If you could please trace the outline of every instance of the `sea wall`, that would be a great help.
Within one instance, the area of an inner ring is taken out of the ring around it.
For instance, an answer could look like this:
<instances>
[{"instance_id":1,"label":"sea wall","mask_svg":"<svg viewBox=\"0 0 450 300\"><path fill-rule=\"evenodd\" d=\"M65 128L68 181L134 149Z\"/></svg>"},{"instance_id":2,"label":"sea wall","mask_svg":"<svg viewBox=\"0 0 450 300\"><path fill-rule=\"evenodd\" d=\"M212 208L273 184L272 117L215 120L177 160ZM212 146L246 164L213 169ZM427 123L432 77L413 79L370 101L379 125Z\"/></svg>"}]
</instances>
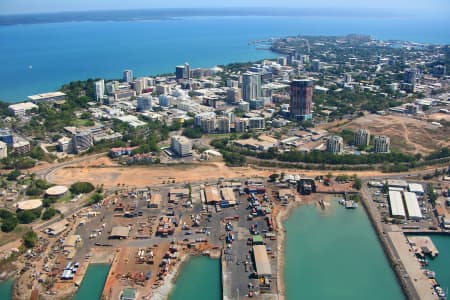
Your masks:
<instances>
[{"instance_id":1,"label":"sea wall","mask_svg":"<svg viewBox=\"0 0 450 300\"><path fill-rule=\"evenodd\" d=\"M360 203L361 202L369 218L371 224L373 228L376 233L378 239L382 246L383 251L385 255L388 260L390 265L396 276L398 282L404 294L406 299L415 300L420 300L420 298L412 283L410 278L405 278L402 276L401 267L395 248L389 238L383 230L378 218L377 214L373 210L369 203L367 203L368 199L367 199L362 195Z\"/></svg>"}]
</instances>

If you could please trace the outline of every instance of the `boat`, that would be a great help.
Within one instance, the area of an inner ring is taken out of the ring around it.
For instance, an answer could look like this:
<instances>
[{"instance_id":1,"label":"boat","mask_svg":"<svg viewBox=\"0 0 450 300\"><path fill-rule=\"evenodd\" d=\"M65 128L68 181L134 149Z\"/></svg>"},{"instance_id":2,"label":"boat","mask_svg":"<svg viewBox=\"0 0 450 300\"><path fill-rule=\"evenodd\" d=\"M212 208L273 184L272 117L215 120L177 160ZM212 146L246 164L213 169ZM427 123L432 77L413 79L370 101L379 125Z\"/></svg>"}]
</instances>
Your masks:
<instances>
[{"instance_id":1,"label":"boat","mask_svg":"<svg viewBox=\"0 0 450 300\"><path fill-rule=\"evenodd\" d=\"M348 209L354 209L358 207L358 204L355 202L351 200L347 201L345 201L345 208Z\"/></svg>"},{"instance_id":2,"label":"boat","mask_svg":"<svg viewBox=\"0 0 450 300\"><path fill-rule=\"evenodd\" d=\"M435 273L434 271L425 269L424 272L425 275L430 279L436 278L435 277Z\"/></svg>"}]
</instances>

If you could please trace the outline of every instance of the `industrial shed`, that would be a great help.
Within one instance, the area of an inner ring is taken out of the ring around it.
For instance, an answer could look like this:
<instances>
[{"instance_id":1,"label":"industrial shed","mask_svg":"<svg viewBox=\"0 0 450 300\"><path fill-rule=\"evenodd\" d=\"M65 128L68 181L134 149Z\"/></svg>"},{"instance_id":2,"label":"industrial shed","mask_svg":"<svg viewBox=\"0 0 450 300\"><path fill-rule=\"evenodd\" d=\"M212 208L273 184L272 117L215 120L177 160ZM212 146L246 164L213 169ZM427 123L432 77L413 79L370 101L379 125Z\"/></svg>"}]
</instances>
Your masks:
<instances>
[{"instance_id":1,"label":"industrial shed","mask_svg":"<svg viewBox=\"0 0 450 300\"><path fill-rule=\"evenodd\" d=\"M417 197L415 193L413 192L404 192L404 197L408 214L409 219L419 220L423 218L420 207L418 203Z\"/></svg>"},{"instance_id":2,"label":"industrial shed","mask_svg":"<svg viewBox=\"0 0 450 300\"><path fill-rule=\"evenodd\" d=\"M269 259L267 254L266 247L265 245L254 245L253 248L253 252L256 270L257 276L260 277L270 277L272 273L271 271L271 267Z\"/></svg>"},{"instance_id":3,"label":"industrial shed","mask_svg":"<svg viewBox=\"0 0 450 300\"><path fill-rule=\"evenodd\" d=\"M47 233L52 236L54 236L58 235L67 229L67 227L69 223L65 220L61 220L61 221L55 223L51 225L47 228Z\"/></svg>"},{"instance_id":4,"label":"industrial shed","mask_svg":"<svg viewBox=\"0 0 450 300\"><path fill-rule=\"evenodd\" d=\"M217 187L213 186L206 186L204 190L205 192L206 202L209 204L215 204L219 202L220 202L221 199Z\"/></svg>"},{"instance_id":5,"label":"industrial shed","mask_svg":"<svg viewBox=\"0 0 450 300\"><path fill-rule=\"evenodd\" d=\"M389 191L389 198L391 213L392 217L403 218L406 216L402 198L401 192L397 191Z\"/></svg>"},{"instance_id":6,"label":"industrial shed","mask_svg":"<svg viewBox=\"0 0 450 300\"><path fill-rule=\"evenodd\" d=\"M409 191L414 193L418 196L423 196L424 194L424 192L423 185L418 183L412 183L408 185L408 189Z\"/></svg>"},{"instance_id":7,"label":"industrial shed","mask_svg":"<svg viewBox=\"0 0 450 300\"><path fill-rule=\"evenodd\" d=\"M63 247L64 249L69 248L74 248L76 247L78 242L81 242L81 238L80 235L70 235L64 240Z\"/></svg>"},{"instance_id":8,"label":"industrial shed","mask_svg":"<svg viewBox=\"0 0 450 300\"><path fill-rule=\"evenodd\" d=\"M129 236L130 228L127 226L116 226L115 228L114 226L109 237L111 239L121 239L128 238Z\"/></svg>"},{"instance_id":9,"label":"industrial shed","mask_svg":"<svg viewBox=\"0 0 450 300\"><path fill-rule=\"evenodd\" d=\"M226 187L221 189L221 194L224 201L235 202L236 200L236 198L233 189L229 187Z\"/></svg>"},{"instance_id":10,"label":"industrial shed","mask_svg":"<svg viewBox=\"0 0 450 300\"><path fill-rule=\"evenodd\" d=\"M156 194L152 194L150 201L149 199L148 207L151 208L158 208L160 206L161 202L161 196L162 195L154 193Z\"/></svg>"}]
</instances>

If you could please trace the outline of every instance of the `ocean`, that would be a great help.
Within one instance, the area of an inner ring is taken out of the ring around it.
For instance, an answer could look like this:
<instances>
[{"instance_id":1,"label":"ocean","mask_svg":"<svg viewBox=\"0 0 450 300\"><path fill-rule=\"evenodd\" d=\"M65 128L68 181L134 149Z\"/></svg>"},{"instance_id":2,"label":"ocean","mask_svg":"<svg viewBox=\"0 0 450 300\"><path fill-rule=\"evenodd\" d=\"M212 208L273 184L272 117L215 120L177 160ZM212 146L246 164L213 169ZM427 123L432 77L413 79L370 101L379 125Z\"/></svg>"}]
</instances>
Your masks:
<instances>
[{"instance_id":1,"label":"ocean","mask_svg":"<svg viewBox=\"0 0 450 300\"><path fill-rule=\"evenodd\" d=\"M189 61L191 68L207 67L234 62L244 62L276 57L276 54L266 50L258 50L247 42L254 40L292 35L345 35L351 33L369 34L379 39L394 39L433 43L450 43L450 19L410 16L406 17L372 18L315 17L311 16L291 17L241 17L189 17L167 20L110 22L79 22L0 26L0 100L8 102L24 101L28 95L56 90L63 84L75 80L82 80L90 78L120 79L124 69L132 69L135 76L154 75L174 71L176 65Z\"/></svg>"},{"instance_id":2,"label":"ocean","mask_svg":"<svg viewBox=\"0 0 450 300\"><path fill-rule=\"evenodd\" d=\"M336 200L332 200L332 205L326 208L325 212L314 206L310 205L297 208L284 224L287 231L286 240L285 267L284 274L287 299L309 299L376 300L380 299L391 300L405 299L394 274L384 254L380 244L364 210L361 206L354 210L349 210L338 204Z\"/></svg>"}]
</instances>

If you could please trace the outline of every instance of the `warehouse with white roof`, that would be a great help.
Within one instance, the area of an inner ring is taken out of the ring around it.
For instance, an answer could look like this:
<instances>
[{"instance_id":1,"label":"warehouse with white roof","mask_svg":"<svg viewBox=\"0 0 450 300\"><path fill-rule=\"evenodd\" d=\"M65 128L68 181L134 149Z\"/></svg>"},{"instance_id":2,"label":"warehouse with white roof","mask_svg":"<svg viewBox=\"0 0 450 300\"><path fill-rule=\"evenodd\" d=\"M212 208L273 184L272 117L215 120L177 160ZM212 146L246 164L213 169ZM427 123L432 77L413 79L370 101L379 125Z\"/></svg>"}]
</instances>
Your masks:
<instances>
[{"instance_id":1,"label":"warehouse with white roof","mask_svg":"<svg viewBox=\"0 0 450 300\"><path fill-rule=\"evenodd\" d=\"M405 218L406 216L402 198L401 192L397 191L389 191L389 198L391 213L392 217L401 218Z\"/></svg>"},{"instance_id":2,"label":"warehouse with white roof","mask_svg":"<svg viewBox=\"0 0 450 300\"><path fill-rule=\"evenodd\" d=\"M418 203L417 197L415 193L411 192L404 192L404 197L408 214L408 218L411 219L415 220L419 220L423 218L420 207Z\"/></svg>"},{"instance_id":3,"label":"warehouse with white roof","mask_svg":"<svg viewBox=\"0 0 450 300\"><path fill-rule=\"evenodd\" d=\"M418 183L410 183L408 186L408 190L411 192L415 193L418 196L423 196L424 194L424 192L423 185Z\"/></svg>"}]
</instances>

